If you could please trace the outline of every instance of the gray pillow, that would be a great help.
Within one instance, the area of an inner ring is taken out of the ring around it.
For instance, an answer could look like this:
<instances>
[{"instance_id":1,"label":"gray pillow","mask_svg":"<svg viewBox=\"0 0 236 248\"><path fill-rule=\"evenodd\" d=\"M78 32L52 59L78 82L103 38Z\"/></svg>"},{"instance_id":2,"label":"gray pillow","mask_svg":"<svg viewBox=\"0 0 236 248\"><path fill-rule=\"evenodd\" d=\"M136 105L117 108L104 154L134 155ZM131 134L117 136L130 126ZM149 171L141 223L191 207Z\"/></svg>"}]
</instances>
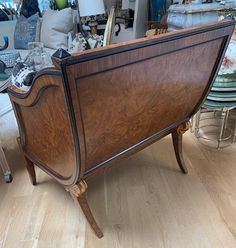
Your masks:
<instances>
[{"instance_id":1,"label":"gray pillow","mask_svg":"<svg viewBox=\"0 0 236 248\"><path fill-rule=\"evenodd\" d=\"M52 10L50 9L45 12L43 16L42 24L41 29L40 41L44 43L45 47L48 47L54 49L62 48L67 49L68 47L68 33L72 31L73 31L74 25L73 10L70 8L65 8L65 9L58 11Z\"/></svg>"},{"instance_id":2,"label":"gray pillow","mask_svg":"<svg viewBox=\"0 0 236 248\"><path fill-rule=\"evenodd\" d=\"M14 45L15 49L28 49L28 43L31 42L39 41L40 27L40 19L38 13L35 14L28 18L23 17L25 16L20 16L18 20L17 21L14 34Z\"/></svg>"}]
</instances>

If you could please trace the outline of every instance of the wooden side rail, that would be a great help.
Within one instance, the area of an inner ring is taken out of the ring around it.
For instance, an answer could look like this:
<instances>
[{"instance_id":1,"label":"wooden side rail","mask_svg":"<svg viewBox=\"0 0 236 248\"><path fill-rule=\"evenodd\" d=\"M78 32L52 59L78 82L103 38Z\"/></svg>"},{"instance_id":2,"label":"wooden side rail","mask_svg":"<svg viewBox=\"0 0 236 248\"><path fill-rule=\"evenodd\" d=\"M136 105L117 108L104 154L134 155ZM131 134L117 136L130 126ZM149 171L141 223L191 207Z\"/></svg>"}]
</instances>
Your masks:
<instances>
[{"instance_id":1,"label":"wooden side rail","mask_svg":"<svg viewBox=\"0 0 236 248\"><path fill-rule=\"evenodd\" d=\"M70 117L70 112L68 108L67 98L63 83L61 71L55 69L48 69L41 72L37 75L29 92L25 93L18 90L13 86L9 86L8 90L16 116L20 132L20 141L19 143L24 154L27 159L27 165L31 161L56 179L65 186L74 184L78 181L79 167L79 161L76 156L77 151L75 147L75 142L77 142L74 138L73 131L71 128L72 123Z\"/></svg>"}]
</instances>

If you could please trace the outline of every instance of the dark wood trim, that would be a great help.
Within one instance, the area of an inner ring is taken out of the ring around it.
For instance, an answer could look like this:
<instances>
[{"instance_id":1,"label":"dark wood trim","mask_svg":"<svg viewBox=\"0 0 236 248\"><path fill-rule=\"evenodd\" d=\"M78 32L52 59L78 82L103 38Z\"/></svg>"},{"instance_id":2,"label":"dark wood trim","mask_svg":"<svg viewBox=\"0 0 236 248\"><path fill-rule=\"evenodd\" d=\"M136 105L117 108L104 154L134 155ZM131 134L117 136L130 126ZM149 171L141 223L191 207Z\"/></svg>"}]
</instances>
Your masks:
<instances>
[{"instance_id":1,"label":"dark wood trim","mask_svg":"<svg viewBox=\"0 0 236 248\"><path fill-rule=\"evenodd\" d=\"M131 41L110 45L104 48L98 48L86 51L82 53L76 53L72 55L75 55L61 60L53 58L53 61L59 66L64 64L68 66L71 65L83 62L90 61L94 59L101 58L103 57L134 50L145 47L167 42L168 41L177 40L183 38L188 37L206 32L210 32L211 31L224 29L228 27L233 31L233 26L235 25L235 21L223 20L223 21L207 25L209 26L204 26L196 27L163 34L159 35L157 40L157 36L137 39L135 41Z\"/></svg>"},{"instance_id":2,"label":"dark wood trim","mask_svg":"<svg viewBox=\"0 0 236 248\"><path fill-rule=\"evenodd\" d=\"M20 142L20 138L18 136L17 141L18 145L22 155L24 158L26 162L26 168L28 172L30 179L32 185L36 185L36 175L34 165L31 160L30 160L25 156L22 146Z\"/></svg>"},{"instance_id":3,"label":"dark wood trim","mask_svg":"<svg viewBox=\"0 0 236 248\"><path fill-rule=\"evenodd\" d=\"M228 45L230 41L230 38L234 31L234 29L233 29L230 36L224 38L223 45L216 61L215 64L214 68L209 80L209 87L205 89L205 90L199 102L195 107L193 111L190 116L190 117L197 113L200 108L203 104L207 97L218 74L219 71L227 49Z\"/></svg>"},{"instance_id":4,"label":"dark wood trim","mask_svg":"<svg viewBox=\"0 0 236 248\"><path fill-rule=\"evenodd\" d=\"M29 96L29 94L22 96L21 94L21 97L17 97L16 95L12 96L12 100L14 97L14 102L21 105L21 106L30 107L31 107L37 104L37 103L46 90L52 87L58 87L58 85L54 85L50 84L51 85L45 85L44 87L40 87L42 88L36 90L34 95L30 94ZM16 94L19 95L19 93Z\"/></svg>"},{"instance_id":5,"label":"dark wood trim","mask_svg":"<svg viewBox=\"0 0 236 248\"><path fill-rule=\"evenodd\" d=\"M55 77L61 80L62 74L60 70L53 68L46 68L38 73L34 79L32 86L29 92L25 93L17 90L13 85L8 88L8 94L9 94L14 111L16 114L16 118L18 125L20 134L20 138L19 143L21 145L22 149L24 155L26 160L35 164L47 173L48 173L61 183L66 186L73 185L77 183L79 177L80 165L79 154L76 158L77 164L77 171L76 175L73 175L74 179L71 180L72 176L69 177L63 177L59 174L54 171L45 164L41 162L32 154L28 151L26 142L25 133L25 127L24 122L22 118L21 110L20 106L31 107L37 104L39 100L43 95L46 90L52 87L61 87L66 88L66 83L64 80L62 85L58 84L57 80L51 80ZM65 94L69 116L70 116L70 121L72 129L75 127L73 119L71 117L72 111L69 99L67 94ZM43 82L39 87L37 83L39 79L44 78L49 78L50 76L53 77L48 80ZM74 142L77 143L77 135L73 134ZM75 153L78 154L80 150L75 148Z\"/></svg>"},{"instance_id":6,"label":"dark wood trim","mask_svg":"<svg viewBox=\"0 0 236 248\"><path fill-rule=\"evenodd\" d=\"M176 128L177 127L184 123L188 122L190 120L187 118L178 122L173 124L169 127L165 129L160 132L156 133L137 144L125 150L113 157L97 165L90 169L86 170L84 175L86 179L91 177L94 173L98 174L97 173L104 170L102 169L108 166L113 166L113 163L119 162L119 161L128 157L144 149L148 146L154 143L169 134L173 132Z\"/></svg>"},{"instance_id":7,"label":"dark wood trim","mask_svg":"<svg viewBox=\"0 0 236 248\"><path fill-rule=\"evenodd\" d=\"M33 83L32 81L32 86L28 92L24 92L19 90L18 92L17 89L17 88L13 86L9 86L7 90L10 95L11 93L11 96L15 96L15 99L24 99L28 97L34 89L36 84L34 83L41 77L50 75L53 76L57 76L61 77L62 75L60 70L53 68L46 68L38 72L34 78ZM54 86L54 84L50 84L48 83L45 85L50 86Z\"/></svg>"},{"instance_id":8,"label":"dark wood trim","mask_svg":"<svg viewBox=\"0 0 236 248\"><path fill-rule=\"evenodd\" d=\"M64 89L66 93L66 99L69 111L69 113L71 121L71 125L73 133L74 140L76 152L77 169L77 173L76 177L78 182L79 178L82 178L84 174L85 164L84 166L85 162L84 159L81 159L81 147L83 147L83 144L81 140L80 142L78 131L76 124L76 120L75 113L72 101L71 92L69 86L68 78L67 76L66 69L65 65L62 65L61 69L63 74L64 88Z\"/></svg>"}]
</instances>

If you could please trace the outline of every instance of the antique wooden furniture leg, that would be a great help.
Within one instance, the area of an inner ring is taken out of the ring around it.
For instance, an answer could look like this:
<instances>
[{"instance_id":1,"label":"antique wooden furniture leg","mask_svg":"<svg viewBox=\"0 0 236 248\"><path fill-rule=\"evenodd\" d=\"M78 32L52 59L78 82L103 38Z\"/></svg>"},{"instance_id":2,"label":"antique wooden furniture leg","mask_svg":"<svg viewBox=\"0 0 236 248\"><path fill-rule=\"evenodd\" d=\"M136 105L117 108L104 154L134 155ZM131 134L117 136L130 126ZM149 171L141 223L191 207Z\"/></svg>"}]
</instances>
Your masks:
<instances>
[{"instance_id":1,"label":"antique wooden furniture leg","mask_svg":"<svg viewBox=\"0 0 236 248\"><path fill-rule=\"evenodd\" d=\"M182 137L184 133L188 130L190 126L190 122L186 122L178 127L173 133L172 131L172 139L174 148L177 161L180 168L183 173L186 174L188 173L188 171L183 158L182 149Z\"/></svg>"},{"instance_id":2,"label":"antique wooden furniture leg","mask_svg":"<svg viewBox=\"0 0 236 248\"><path fill-rule=\"evenodd\" d=\"M26 166L30 179L32 185L36 185L36 177L35 168L33 162L28 159L28 158L24 156L26 161Z\"/></svg>"},{"instance_id":3,"label":"antique wooden furniture leg","mask_svg":"<svg viewBox=\"0 0 236 248\"><path fill-rule=\"evenodd\" d=\"M85 194L87 187L87 183L83 180L78 184L77 184L70 188L65 190L69 191L72 197L75 201L76 202L78 202L87 220L94 232L98 238L102 238L103 236L103 234L101 230L97 224L95 219L94 218L87 201Z\"/></svg>"},{"instance_id":4,"label":"antique wooden furniture leg","mask_svg":"<svg viewBox=\"0 0 236 248\"><path fill-rule=\"evenodd\" d=\"M18 145L20 149L21 153L24 158L26 162L26 168L28 172L30 179L32 185L36 185L36 177L35 168L33 162L28 159L24 154L21 143L20 142L20 138L18 137L17 139Z\"/></svg>"},{"instance_id":5,"label":"antique wooden furniture leg","mask_svg":"<svg viewBox=\"0 0 236 248\"><path fill-rule=\"evenodd\" d=\"M5 156L4 151L1 145L1 141L0 143L0 167L2 168L4 175L4 179L6 183L11 183L13 179L11 172L9 167Z\"/></svg>"}]
</instances>

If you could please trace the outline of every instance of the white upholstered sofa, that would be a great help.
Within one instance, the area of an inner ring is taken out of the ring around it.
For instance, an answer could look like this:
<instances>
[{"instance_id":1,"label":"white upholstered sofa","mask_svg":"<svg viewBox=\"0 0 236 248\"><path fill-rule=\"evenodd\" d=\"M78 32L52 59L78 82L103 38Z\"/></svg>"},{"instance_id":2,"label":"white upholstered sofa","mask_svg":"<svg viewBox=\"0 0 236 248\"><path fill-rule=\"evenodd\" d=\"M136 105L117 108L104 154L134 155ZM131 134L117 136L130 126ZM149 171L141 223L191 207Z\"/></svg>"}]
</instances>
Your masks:
<instances>
[{"instance_id":1,"label":"white upholstered sofa","mask_svg":"<svg viewBox=\"0 0 236 248\"><path fill-rule=\"evenodd\" d=\"M76 33L77 31L78 16L77 14L78 12L68 8L63 10L59 11L48 10L41 19L40 42L43 42L46 49L50 54L54 53L58 48L62 48L67 49L71 41L69 37L71 33ZM17 21L15 20L10 21L0 22L0 42L2 42L2 36L6 35L9 39L9 43L8 50L14 50L14 34L15 28ZM30 51L21 49L17 51L19 51L22 59L26 57L29 52Z\"/></svg>"}]
</instances>

